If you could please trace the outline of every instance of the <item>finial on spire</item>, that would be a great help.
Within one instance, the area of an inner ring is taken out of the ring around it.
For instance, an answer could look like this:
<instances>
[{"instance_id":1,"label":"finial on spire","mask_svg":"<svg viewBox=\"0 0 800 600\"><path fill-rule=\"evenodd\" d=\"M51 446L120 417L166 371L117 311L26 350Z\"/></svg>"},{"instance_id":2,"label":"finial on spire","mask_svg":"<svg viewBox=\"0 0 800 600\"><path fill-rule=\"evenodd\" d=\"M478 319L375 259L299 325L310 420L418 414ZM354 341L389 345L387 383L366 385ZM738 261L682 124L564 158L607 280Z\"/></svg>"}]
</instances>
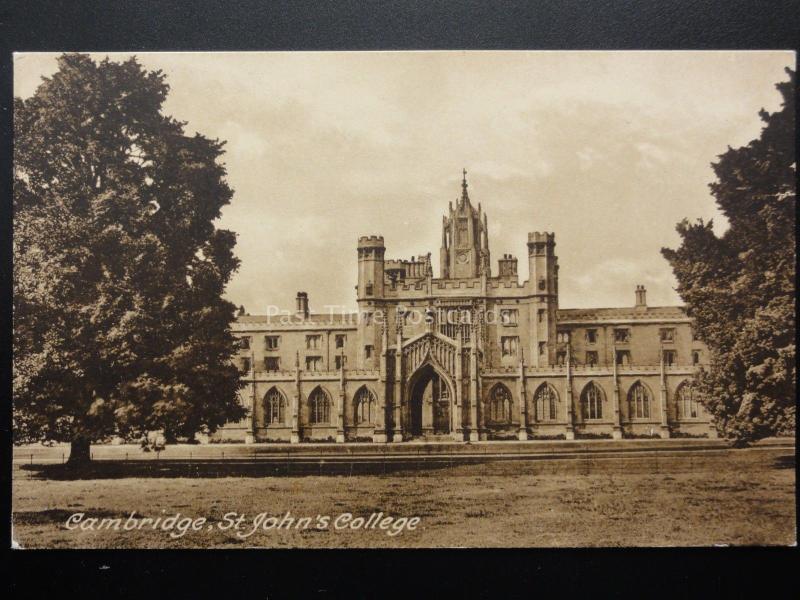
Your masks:
<instances>
[{"instance_id":1,"label":"finial on spire","mask_svg":"<svg viewBox=\"0 0 800 600\"><path fill-rule=\"evenodd\" d=\"M465 168L461 171L463 172L462 189L462 200L466 200L468 198L467 189L468 185L466 179L467 171Z\"/></svg>"}]
</instances>

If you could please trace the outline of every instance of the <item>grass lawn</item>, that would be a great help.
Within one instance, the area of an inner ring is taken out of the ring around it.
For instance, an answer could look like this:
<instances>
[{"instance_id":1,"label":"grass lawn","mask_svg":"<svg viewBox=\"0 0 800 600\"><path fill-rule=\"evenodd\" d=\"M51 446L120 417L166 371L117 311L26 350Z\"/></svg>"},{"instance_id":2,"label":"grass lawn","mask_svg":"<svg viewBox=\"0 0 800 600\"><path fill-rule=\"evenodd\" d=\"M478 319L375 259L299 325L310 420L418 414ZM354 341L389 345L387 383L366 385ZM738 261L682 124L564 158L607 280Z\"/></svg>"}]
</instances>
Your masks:
<instances>
[{"instance_id":1,"label":"grass lawn","mask_svg":"<svg viewBox=\"0 0 800 600\"><path fill-rule=\"evenodd\" d=\"M497 461L421 471L404 471L382 475L249 477L124 477L67 480L48 477L39 469L15 462L13 476L14 539L22 548L217 547L488 547L736 545L788 545L796 542L794 449L754 448L690 453L679 456L666 456ZM421 519L416 528L391 537L381 529L315 529L261 529L245 538L259 512L280 518L288 512L294 517L331 516L331 521L344 512L367 518L372 513ZM132 531L66 529L66 519L79 511L88 517L125 519L135 510L137 517L181 516L208 519L198 531L188 531L182 538L171 538L168 532L146 528ZM245 515L238 528L223 529L226 513Z\"/></svg>"}]
</instances>

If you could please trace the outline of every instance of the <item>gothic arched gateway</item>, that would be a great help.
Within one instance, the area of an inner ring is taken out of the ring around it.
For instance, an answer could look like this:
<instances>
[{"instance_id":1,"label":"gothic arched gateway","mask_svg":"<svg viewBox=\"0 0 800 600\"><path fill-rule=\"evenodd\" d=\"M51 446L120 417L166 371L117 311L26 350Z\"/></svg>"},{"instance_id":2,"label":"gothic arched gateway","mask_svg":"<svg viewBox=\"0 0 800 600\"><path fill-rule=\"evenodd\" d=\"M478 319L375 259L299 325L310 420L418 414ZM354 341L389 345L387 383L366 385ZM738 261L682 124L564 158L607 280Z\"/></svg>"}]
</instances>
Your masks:
<instances>
[{"instance_id":1,"label":"gothic arched gateway","mask_svg":"<svg viewBox=\"0 0 800 600\"><path fill-rule=\"evenodd\" d=\"M410 379L408 387L408 412L407 431L412 436L420 436L434 434L449 434L453 431L452 420L452 413L453 391L452 386L447 377L434 368L431 363L426 363L417 369Z\"/></svg>"}]
</instances>

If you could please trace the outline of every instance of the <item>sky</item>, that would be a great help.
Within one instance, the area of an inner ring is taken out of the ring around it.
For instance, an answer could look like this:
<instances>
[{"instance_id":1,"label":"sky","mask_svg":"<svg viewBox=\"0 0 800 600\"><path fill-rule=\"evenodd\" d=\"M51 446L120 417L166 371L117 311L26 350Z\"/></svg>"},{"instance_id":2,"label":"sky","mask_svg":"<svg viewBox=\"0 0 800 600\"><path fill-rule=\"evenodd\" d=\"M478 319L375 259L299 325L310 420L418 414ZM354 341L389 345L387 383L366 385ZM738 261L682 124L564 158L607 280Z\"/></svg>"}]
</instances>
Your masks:
<instances>
[{"instance_id":1,"label":"sky","mask_svg":"<svg viewBox=\"0 0 800 600\"><path fill-rule=\"evenodd\" d=\"M710 164L729 147L741 147L760 134L759 109L778 110L781 98L773 84L786 79L784 68L795 64L795 54L783 51L647 52L375 52L135 53L145 68L163 70L171 87L163 112L187 123L186 130L227 141L224 160L234 197L217 224L237 233L236 253L243 263L226 290L227 297L253 314L265 313L269 304L292 309L296 291L307 291L312 310L327 311L326 306L355 307L358 236L384 235L387 258L405 258L430 252L437 277L442 214L460 194L461 171L467 168L470 198L487 212L493 272L497 272L497 259L507 252L520 258L520 280L527 279L527 231L555 232L561 308L632 306L636 284L646 285L649 305L679 304L675 280L659 249L680 244L674 225L682 219L713 219L718 234L727 227L707 187L715 178ZM33 94L42 77L55 73L57 54L21 53L14 59L14 93L24 98ZM130 54L110 53L112 60L124 60Z\"/></svg>"}]
</instances>

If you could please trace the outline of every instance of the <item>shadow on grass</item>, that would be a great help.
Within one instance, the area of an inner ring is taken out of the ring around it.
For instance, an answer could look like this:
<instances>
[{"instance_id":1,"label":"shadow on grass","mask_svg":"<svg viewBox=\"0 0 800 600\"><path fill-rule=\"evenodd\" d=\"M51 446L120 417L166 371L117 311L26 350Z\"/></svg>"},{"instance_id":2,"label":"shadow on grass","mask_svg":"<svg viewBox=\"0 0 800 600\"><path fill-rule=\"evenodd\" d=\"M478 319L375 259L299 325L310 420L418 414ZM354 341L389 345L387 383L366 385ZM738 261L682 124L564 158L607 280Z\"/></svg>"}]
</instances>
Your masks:
<instances>
[{"instance_id":1,"label":"shadow on grass","mask_svg":"<svg viewBox=\"0 0 800 600\"><path fill-rule=\"evenodd\" d=\"M234 461L230 460L188 461L171 460L165 461L140 461L96 460L86 465L76 466L68 464L43 464L21 465L21 469L29 472L34 478L58 480L141 478L181 478L261 477L338 476L395 474L403 472L434 471L465 464L479 464L487 461L477 459L453 461L446 459L375 461L330 461L326 460L280 461Z\"/></svg>"},{"instance_id":2,"label":"shadow on grass","mask_svg":"<svg viewBox=\"0 0 800 600\"><path fill-rule=\"evenodd\" d=\"M777 469L795 469L796 460L794 454L789 454L791 455L786 455L777 457L773 463L773 467Z\"/></svg>"}]
</instances>

